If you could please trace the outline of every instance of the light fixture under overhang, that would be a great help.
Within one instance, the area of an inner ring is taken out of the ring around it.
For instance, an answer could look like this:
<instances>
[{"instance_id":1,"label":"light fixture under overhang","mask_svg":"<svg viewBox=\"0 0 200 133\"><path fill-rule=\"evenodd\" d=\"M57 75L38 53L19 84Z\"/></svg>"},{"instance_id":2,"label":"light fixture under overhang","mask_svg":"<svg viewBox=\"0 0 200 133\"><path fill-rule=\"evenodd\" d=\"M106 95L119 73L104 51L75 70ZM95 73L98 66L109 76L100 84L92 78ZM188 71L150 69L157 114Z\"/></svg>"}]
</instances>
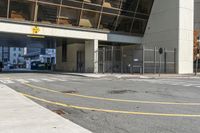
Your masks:
<instances>
[{"instance_id":1,"label":"light fixture under overhang","mask_svg":"<svg viewBox=\"0 0 200 133\"><path fill-rule=\"evenodd\" d=\"M45 38L45 36L35 35L27 35L27 37L32 38Z\"/></svg>"}]
</instances>

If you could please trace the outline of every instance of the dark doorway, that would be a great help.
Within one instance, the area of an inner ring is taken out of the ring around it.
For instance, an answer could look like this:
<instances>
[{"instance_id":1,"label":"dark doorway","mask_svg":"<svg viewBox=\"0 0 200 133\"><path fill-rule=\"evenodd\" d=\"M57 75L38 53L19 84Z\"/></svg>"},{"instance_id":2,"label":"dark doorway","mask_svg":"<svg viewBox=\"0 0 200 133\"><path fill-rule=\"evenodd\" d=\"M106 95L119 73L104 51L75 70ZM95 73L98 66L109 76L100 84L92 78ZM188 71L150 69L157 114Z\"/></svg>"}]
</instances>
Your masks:
<instances>
[{"instance_id":1,"label":"dark doorway","mask_svg":"<svg viewBox=\"0 0 200 133\"><path fill-rule=\"evenodd\" d=\"M85 55L84 51L77 51L77 72L81 72L80 73L84 72L84 67L85 69L84 65L85 67Z\"/></svg>"}]
</instances>

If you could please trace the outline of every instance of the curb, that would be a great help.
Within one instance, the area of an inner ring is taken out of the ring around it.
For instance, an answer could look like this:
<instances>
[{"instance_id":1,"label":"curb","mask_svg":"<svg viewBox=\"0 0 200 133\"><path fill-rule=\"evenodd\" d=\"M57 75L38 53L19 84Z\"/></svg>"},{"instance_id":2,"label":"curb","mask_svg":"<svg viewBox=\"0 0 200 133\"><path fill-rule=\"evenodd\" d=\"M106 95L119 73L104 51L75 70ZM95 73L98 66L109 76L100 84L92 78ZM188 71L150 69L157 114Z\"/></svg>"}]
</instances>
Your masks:
<instances>
[{"instance_id":1,"label":"curb","mask_svg":"<svg viewBox=\"0 0 200 133\"><path fill-rule=\"evenodd\" d=\"M68 120L53 112L38 104L26 97L18 93L14 90L5 85L1 84L0 85L0 99L4 101L2 103L0 106L1 110L0 111L0 125L1 133L54 133L67 133L65 132L74 133L92 133L92 132Z\"/></svg>"}]
</instances>

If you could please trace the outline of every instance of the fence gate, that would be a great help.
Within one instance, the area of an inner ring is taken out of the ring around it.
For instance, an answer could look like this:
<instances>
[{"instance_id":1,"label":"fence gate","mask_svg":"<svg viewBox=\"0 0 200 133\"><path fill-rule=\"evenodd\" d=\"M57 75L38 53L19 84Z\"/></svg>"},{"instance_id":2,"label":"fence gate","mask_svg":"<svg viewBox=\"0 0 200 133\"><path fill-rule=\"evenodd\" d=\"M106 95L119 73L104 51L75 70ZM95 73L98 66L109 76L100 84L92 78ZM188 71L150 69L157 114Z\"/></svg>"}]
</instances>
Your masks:
<instances>
[{"instance_id":1,"label":"fence gate","mask_svg":"<svg viewBox=\"0 0 200 133\"><path fill-rule=\"evenodd\" d=\"M107 46L103 47L100 47L98 52L99 56L98 55L99 59L99 73L120 73L121 71L121 51L120 47L114 46Z\"/></svg>"},{"instance_id":2,"label":"fence gate","mask_svg":"<svg viewBox=\"0 0 200 133\"><path fill-rule=\"evenodd\" d=\"M98 56L99 60L98 61L99 69L99 73L141 73L139 74L146 73L158 73L160 64L161 64L161 72L164 73L176 73L176 49L168 50L170 49L164 49L164 51L162 55L159 54L159 48L153 47L155 48L145 48L140 46L142 45L137 45L117 46L111 46L105 45L107 46L101 46L99 47ZM161 63L160 60L160 56L161 58Z\"/></svg>"}]
</instances>

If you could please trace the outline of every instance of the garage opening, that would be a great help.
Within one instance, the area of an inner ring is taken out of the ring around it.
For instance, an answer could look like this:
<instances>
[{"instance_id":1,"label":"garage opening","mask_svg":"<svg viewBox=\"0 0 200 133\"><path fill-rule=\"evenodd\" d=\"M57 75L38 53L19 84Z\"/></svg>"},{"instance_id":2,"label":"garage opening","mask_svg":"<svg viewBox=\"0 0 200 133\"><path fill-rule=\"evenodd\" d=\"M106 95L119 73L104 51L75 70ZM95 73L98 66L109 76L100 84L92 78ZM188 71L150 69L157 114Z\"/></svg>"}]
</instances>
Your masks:
<instances>
[{"instance_id":1,"label":"garage opening","mask_svg":"<svg viewBox=\"0 0 200 133\"><path fill-rule=\"evenodd\" d=\"M0 35L0 61L1 71L6 72L12 72L31 71L44 70L49 71L55 69L56 59L56 38L51 37L37 36L39 37L33 36L22 35L16 34L9 34L3 33L1 34Z\"/></svg>"}]
</instances>

